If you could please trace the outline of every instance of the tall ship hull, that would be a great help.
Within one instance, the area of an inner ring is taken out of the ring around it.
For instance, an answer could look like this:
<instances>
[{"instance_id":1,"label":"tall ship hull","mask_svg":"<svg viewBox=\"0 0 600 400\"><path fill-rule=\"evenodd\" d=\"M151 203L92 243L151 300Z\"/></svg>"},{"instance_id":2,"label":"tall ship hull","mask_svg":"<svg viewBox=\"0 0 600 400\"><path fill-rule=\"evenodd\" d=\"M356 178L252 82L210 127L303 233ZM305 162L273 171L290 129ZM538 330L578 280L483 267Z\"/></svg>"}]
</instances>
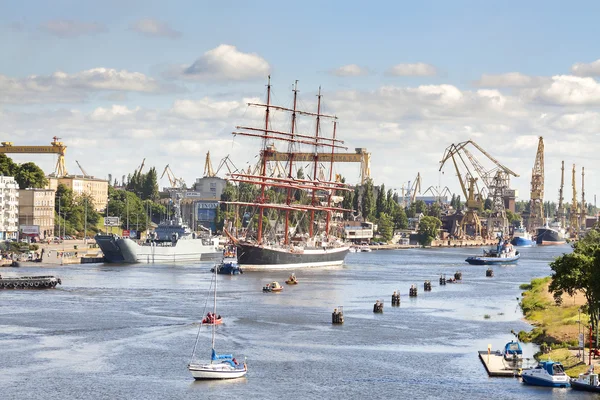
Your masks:
<instances>
[{"instance_id":1,"label":"tall ship hull","mask_svg":"<svg viewBox=\"0 0 600 400\"><path fill-rule=\"evenodd\" d=\"M556 229L551 228L547 227L537 228L536 237L536 243L539 245L558 245L566 243L566 240L563 233Z\"/></svg>"},{"instance_id":2,"label":"tall ship hull","mask_svg":"<svg viewBox=\"0 0 600 400\"><path fill-rule=\"evenodd\" d=\"M175 243L169 242L146 242L141 245L133 240L110 234L108 235L96 235L96 242L102 251L106 262L113 263L169 263L192 262L213 261L222 258L222 253L218 246L218 238L181 240Z\"/></svg>"},{"instance_id":3,"label":"tall ship hull","mask_svg":"<svg viewBox=\"0 0 600 400\"><path fill-rule=\"evenodd\" d=\"M305 248L296 250L292 250L285 248L272 248L250 244L238 243L238 263L246 270L279 269L287 269L311 267L329 267L342 265L346 256L349 251L349 247L345 246L332 248Z\"/></svg>"}]
</instances>

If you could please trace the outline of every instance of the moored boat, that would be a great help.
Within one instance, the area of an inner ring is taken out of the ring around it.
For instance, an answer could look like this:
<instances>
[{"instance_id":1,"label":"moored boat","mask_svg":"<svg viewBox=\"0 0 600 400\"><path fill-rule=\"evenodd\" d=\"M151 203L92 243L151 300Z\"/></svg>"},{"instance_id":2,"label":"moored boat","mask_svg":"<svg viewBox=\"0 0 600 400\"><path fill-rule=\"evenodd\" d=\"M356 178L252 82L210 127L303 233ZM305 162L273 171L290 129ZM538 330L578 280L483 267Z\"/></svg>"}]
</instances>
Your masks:
<instances>
[{"instance_id":1,"label":"moored boat","mask_svg":"<svg viewBox=\"0 0 600 400\"><path fill-rule=\"evenodd\" d=\"M2 277L0 274L0 289L49 289L54 288L58 285L62 283L61 279L53 276L33 276L11 277Z\"/></svg>"},{"instance_id":2,"label":"moored boat","mask_svg":"<svg viewBox=\"0 0 600 400\"><path fill-rule=\"evenodd\" d=\"M513 233L513 236L510 242L512 245L522 247L528 247L532 246L537 243L533 239L531 234L521 225L520 227L515 229Z\"/></svg>"},{"instance_id":3,"label":"moored boat","mask_svg":"<svg viewBox=\"0 0 600 400\"><path fill-rule=\"evenodd\" d=\"M97 234L94 239L102 251L106 262L111 263L167 263L213 261L222 257L218 238L213 236L208 232L204 237L191 230L183 221L180 210L181 199L177 197L173 205L174 213L173 219L159 224L155 231L150 233L148 239L142 242L136 241L128 237L124 237L114 234Z\"/></svg>"},{"instance_id":4,"label":"moored boat","mask_svg":"<svg viewBox=\"0 0 600 400\"><path fill-rule=\"evenodd\" d=\"M260 139L262 143L259 160L255 172L230 173L227 178L230 182L251 185L260 195L251 201L223 201L224 207L236 207L230 212L237 217L244 215L240 229L231 221L225 221L236 230L223 229L238 247L238 262L245 271L258 270L341 266L351 246L339 239L343 227L339 216L350 210L339 207L343 199L341 194L352 190L348 185L333 177L335 153L336 149L346 149L344 142L336 137L337 116L321 113L321 94L319 90L316 113L297 109L297 84L293 90L293 108L282 107L271 103L271 85L269 76L266 104L253 103L249 105L265 109L264 123L260 127L239 126L233 134ZM274 121L269 117L272 109L291 115L291 126L278 129L271 127ZM297 133L297 118L316 119L315 134ZM284 173L276 176L268 172L270 162L284 163ZM319 126L322 120L330 120L334 123L331 135ZM313 170L306 175L297 164L301 161L309 161ZM276 144L288 145L288 152L280 152L275 149ZM252 209L253 213L239 213L239 207ZM329 177L324 176L327 167ZM270 195L271 191L280 195Z\"/></svg>"},{"instance_id":5,"label":"moored boat","mask_svg":"<svg viewBox=\"0 0 600 400\"><path fill-rule=\"evenodd\" d=\"M523 382L530 385L550 387L565 388L570 387L570 378L567 376L561 363L549 360L539 362L535 368L522 371L522 376Z\"/></svg>"},{"instance_id":6,"label":"moored boat","mask_svg":"<svg viewBox=\"0 0 600 400\"><path fill-rule=\"evenodd\" d=\"M558 245L566 243L566 234L564 229L559 221L555 221L551 223L547 221L545 225L536 229L536 243L539 245Z\"/></svg>"},{"instance_id":7,"label":"moored boat","mask_svg":"<svg viewBox=\"0 0 600 400\"><path fill-rule=\"evenodd\" d=\"M578 378L572 378L570 382L572 388L576 390L595 392L600 393L600 383L598 378L598 374L594 373L594 368L592 365L587 372L579 374Z\"/></svg>"}]
</instances>

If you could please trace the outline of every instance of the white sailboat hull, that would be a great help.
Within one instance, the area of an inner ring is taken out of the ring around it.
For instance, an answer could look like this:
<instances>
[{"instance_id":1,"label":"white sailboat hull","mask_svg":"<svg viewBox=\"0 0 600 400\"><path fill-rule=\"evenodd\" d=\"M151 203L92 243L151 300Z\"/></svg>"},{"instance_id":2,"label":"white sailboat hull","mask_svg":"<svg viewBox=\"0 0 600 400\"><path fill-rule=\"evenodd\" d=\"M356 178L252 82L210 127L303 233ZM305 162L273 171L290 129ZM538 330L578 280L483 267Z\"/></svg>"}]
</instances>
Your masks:
<instances>
[{"instance_id":1,"label":"white sailboat hull","mask_svg":"<svg viewBox=\"0 0 600 400\"><path fill-rule=\"evenodd\" d=\"M226 379L233 379L242 377L246 375L247 371L245 368L235 368L228 364L224 363L219 363L215 364L189 364L188 368L195 380Z\"/></svg>"}]
</instances>

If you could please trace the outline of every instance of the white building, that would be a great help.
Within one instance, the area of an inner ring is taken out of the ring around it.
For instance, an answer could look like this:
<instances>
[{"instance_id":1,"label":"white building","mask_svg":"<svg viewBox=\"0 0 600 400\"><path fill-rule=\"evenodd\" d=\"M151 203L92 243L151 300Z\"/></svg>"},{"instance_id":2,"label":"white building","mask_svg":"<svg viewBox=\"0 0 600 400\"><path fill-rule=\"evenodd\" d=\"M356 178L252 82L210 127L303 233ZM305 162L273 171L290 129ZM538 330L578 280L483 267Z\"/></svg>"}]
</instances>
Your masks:
<instances>
[{"instance_id":1,"label":"white building","mask_svg":"<svg viewBox=\"0 0 600 400\"><path fill-rule=\"evenodd\" d=\"M19 190L18 185L13 177L9 177L0 175L0 240L17 239L18 233L18 206Z\"/></svg>"}]
</instances>

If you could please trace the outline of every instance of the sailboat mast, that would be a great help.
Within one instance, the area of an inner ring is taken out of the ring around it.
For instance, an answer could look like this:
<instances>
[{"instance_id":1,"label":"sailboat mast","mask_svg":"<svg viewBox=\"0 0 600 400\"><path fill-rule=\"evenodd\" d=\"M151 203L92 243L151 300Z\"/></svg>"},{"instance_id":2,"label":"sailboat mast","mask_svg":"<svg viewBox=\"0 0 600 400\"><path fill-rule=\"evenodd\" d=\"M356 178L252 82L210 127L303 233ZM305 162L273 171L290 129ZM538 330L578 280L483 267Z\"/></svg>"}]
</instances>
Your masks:
<instances>
[{"instance_id":1,"label":"sailboat mast","mask_svg":"<svg viewBox=\"0 0 600 400\"><path fill-rule=\"evenodd\" d=\"M318 141L320 126L320 121L321 99L321 87L319 87L318 98L318 103L316 121L315 144L314 168L313 175L313 179L315 182L317 178L318 160ZM311 209L311 217L309 229L309 236L312 237L314 232L313 231L314 217L315 211ZM314 206L315 204L315 200L316 190L313 188L312 193L311 205Z\"/></svg>"},{"instance_id":2,"label":"sailboat mast","mask_svg":"<svg viewBox=\"0 0 600 400\"><path fill-rule=\"evenodd\" d=\"M215 346L216 322L217 310L217 268L215 265L214 271L215 269L214 276L215 284L214 297L213 316L212 335L211 348L214 352ZM211 358L211 365L212 363L212 356Z\"/></svg>"},{"instance_id":3,"label":"sailboat mast","mask_svg":"<svg viewBox=\"0 0 600 400\"><path fill-rule=\"evenodd\" d=\"M291 127L291 139L294 139L296 120L297 93L298 92L297 87L298 80L296 80L293 91L294 95L292 116ZM293 166L293 142L290 142L289 146L289 163L288 178L292 180ZM285 245L289 245L289 220L290 210L286 211L284 241ZM287 193L286 204L289 205L291 204L291 193L292 195L291 187L288 187Z\"/></svg>"},{"instance_id":4,"label":"sailboat mast","mask_svg":"<svg viewBox=\"0 0 600 400\"><path fill-rule=\"evenodd\" d=\"M271 87L270 80L270 75L268 76L267 95L267 99L265 115L265 121L263 151L263 155L267 148L267 141L269 130L270 97L270 91ZM258 203L264 203L265 197L265 193L266 161L266 157L262 156L261 174L262 179L261 188L261 195ZM258 226L257 241L260 245L262 241L262 229L263 221L264 207L259 206L259 215Z\"/></svg>"},{"instance_id":5,"label":"sailboat mast","mask_svg":"<svg viewBox=\"0 0 600 400\"><path fill-rule=\"evenodd\" d=\"M334 148L332 146L332 148L330 166L330 168L329 181L332 182L333 176ZM325 233L328 238L329 236L329 228L331 216L331 212L329 209L327 212L326 224L326 228ZM332 197L335 192L336 191L332 190L329 192L328 203L328 208L332 207L331 206L331 203ZM333 121L333 139L334 141L336 137L336 133L337 121Z\"/></svg>"}]
</instances>

